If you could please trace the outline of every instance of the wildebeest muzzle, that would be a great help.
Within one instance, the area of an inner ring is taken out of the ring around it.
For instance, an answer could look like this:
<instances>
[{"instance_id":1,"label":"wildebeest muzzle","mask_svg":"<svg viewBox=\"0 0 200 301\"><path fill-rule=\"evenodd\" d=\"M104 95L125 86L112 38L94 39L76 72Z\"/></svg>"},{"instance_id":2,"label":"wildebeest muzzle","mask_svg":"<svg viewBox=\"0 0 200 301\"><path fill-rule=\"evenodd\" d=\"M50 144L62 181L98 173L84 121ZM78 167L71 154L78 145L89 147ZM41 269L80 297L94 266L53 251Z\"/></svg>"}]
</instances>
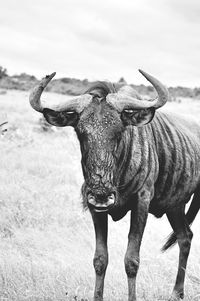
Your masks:
<instances>
[{"instance_id":1,"label":"wildebeest muzzle","mask_svg":"<svg viewBox=\"0 0 200 301\"><path fill-rule=\"evenodd\" d=\"M89 207L92 209L96 212L106 212L108 211L115 205L116 197L114 192L111 193L107 195L95 195L91 193L89 193L87 199Z\"/></svg>"}]
</instances>

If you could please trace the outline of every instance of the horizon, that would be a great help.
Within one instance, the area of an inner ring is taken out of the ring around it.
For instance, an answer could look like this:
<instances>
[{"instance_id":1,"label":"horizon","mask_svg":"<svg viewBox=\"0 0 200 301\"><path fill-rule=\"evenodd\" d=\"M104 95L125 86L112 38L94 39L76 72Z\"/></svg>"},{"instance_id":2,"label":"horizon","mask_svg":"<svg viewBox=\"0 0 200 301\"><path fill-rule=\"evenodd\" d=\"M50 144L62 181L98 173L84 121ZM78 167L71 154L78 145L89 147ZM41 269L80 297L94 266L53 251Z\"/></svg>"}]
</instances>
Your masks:
<instances>
[{"instance_id":1,"label":"horizon","mask_svg":"<svg viewBox=\"0 0 200 301\"><path fill-rule=\"evenodd\" d=\"M7 69L8 68L4 68L7 70L7 76L10 77L16 77L24 74L29 76L33 76L39 81L47 75L48 74L46 74L40 78L38 77L34 74L30 74L26 72L20 72L12 74L9 73ZM137 84L133 82L127 83L126 78L125 79L122 75L117 81L110 81L106 80L106 82L109 82L114 83L114 84L119 82L122 77L128 85L142 86L141 85L148 87L146 86L151 86L153 85L146 80L146 84L144 83L137 83ZM89 84L90 83L94 82L87 78L81 78L83 79L76 77L66 76L58 77L56 71L56 74L52 81L56 80L60 80L61 79L66 78L83 81L86 80L88 80ZM198 86L191 87L187 86L182 86L180 85L174 86L171 85L166 87L171 88L180 88L193 89L191 90L198 88L196 89L200 88L200 85Z\"/></svg>"},{"instance_id":2,"label":"horizon","mask_svg":"<svg viewBox=\"0 0 200 301\"><path fill-rule=\"evenodd\" d=\"M79 79L117 81L122 77L129 83L147 85L146 80L136 71L140 68L153 75L167 86L180 86L192 88L200 87L200 61L199 54L200 40L196 37L200 36L200 22L199 18L200 4L197 0L191 0L189 4L187 0L166 0L162 1L154 0L150 3L146 0L137 0L133 2L129 0L120 1L108 0L97 1L87 0L83 3L79 0L71 1L37 0L33 2L25 0L17 1L8 0L2 3L1 9L0 26L1 41L0 54L1 58L0 65L7 69L9 74L18 74L20 69L23 73L32 74L39 78L56 70L58 77L70 77Z\"/></svg>"}]
</instances>

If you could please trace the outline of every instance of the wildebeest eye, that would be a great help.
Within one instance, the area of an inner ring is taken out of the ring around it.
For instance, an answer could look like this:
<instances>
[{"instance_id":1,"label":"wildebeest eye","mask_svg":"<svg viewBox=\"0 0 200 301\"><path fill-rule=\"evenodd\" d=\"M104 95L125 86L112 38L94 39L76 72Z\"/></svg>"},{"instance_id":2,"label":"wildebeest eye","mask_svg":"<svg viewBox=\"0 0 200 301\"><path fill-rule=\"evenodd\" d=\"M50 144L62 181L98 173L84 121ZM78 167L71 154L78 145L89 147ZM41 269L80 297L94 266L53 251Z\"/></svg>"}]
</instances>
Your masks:
<instances>
[{"instance_id":1,"label":"wildebeest eye","mask_svg":"<svg viewBox=\"0 0 200 301\"><path fill-rule=\"evenodd\" d=\"M133 113L135 111L132 109L125 109L124 112L127 113Z\"/></svg>"},{"instance_id":2,"label":"wildebeest eye","mask_svg":"<svg viewBox=\"0 0 200 301\"><path fill-rule=\"evenodd\" d=\"M44 108L43 110L43 114L45 118L50 124L61 127L66 126L73 126L75 127L78 121L79 117L76 111L56 111L48 108Z\"/></svg>"},{"instance_id":3,"label":"wildebeest eye","mask_svg":"<svg viewBox=\"0 0 200 301\"><path fill-rule=\"evenodd\" d=\"M128 116L132 116L136 111L132 109L124 109L123 112L125 114Z\"/></svg>"},{"instance_id":4,"label":"wildebeest eye","mask_svg":"<svg viewBox=\"0 0 200 301\"><path fill-rule=\"evenodd\" d=\"M141 126L148 123L153 119L155 112L155 108L148 108L146 109L125 109L122 111L121 118L124 124L127 125Z\"/></svg>"},{"instance_id":5,"label":"wildebeest eye","mask_svg":"<svg viewBox=\"0 0 200 301\"><path fill-rule=\"evenodd\" d=\"M66 111L66 114L72 115L76 113L75 111Z\"/></svg>"}]
</instances>

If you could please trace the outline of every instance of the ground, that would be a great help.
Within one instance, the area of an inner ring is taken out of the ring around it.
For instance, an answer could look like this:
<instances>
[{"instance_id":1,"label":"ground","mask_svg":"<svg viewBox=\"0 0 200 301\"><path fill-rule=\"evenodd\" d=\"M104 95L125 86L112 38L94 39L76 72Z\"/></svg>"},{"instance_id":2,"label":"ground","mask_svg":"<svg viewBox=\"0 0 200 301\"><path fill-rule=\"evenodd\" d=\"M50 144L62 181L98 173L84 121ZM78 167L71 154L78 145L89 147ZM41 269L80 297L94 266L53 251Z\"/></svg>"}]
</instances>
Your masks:
<instances>
[{"instance_id":1,"label":"ground","mask_svg":"<svg viewBox=\"0 0 200 301\"><path fill-rule=\"evenodd\" d=\"M80 162L80 150L75 134L71 128L58 129L50 131L43 131L39 122L40 114L32 110L28 101L28 92L8 91L0 96L0 114L5 117L6 113L9 123L9 129L0 138L1 157L0 166L0 301L6 300L69 301L73 300L86 301L92 300L94 281L94 272L92 262L94 250L94 232L91 218L88 212L84 212L81 205L80 187L83 181ZM167 300L172 290L176 274L178 259L178 246L163 254L160 250L167 235L172 231L165 218L158 219L149 216L141 248L141 263L137 283L137 289L138 301L144 301ZM129 225L129 213L125 218L116 223L109 219L109 264L105 284L105 301L123 301L127 299L127 286L123 260L127 244L127 237ZM186 301L195 301L200 300L200 257L199 251L200 245L200 222L198 216L192 227L194 234L185 285ZM200 101L186 99L179 103L169 103L164 110L169 110L179 113L191 113L193 117L200 120ZM43 96L51 102L65 100L67 96L48 93Z\"/></svg>"}]
</instances>

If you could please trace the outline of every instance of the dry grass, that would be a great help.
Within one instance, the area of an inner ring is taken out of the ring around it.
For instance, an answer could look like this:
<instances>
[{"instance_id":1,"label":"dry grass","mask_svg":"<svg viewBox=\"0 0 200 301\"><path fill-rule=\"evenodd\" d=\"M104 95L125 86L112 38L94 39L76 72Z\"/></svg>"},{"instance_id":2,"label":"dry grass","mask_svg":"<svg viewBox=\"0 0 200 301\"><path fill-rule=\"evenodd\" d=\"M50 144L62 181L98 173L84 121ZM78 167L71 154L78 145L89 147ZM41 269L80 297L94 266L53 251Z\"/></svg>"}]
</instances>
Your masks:
<instances>
[{"instance_id":1,"label":"dry grass","mask_svg":"<svg viewBox=\"0 0 200 301\"><path fill-rule=\"evenodd\" d=\"M9 132L0 139L1 158L0 163L0 208L1 212L0 227L0 300L49 300L83 300L81 301L92 300L94 277L92 262L94 247L94 234L93 227L89 213L82 211L80 193L82 180L79 145L71 128L60 129L50 133L40 131L38 124L39 115L28 106L28 92L10 91L0 96L0 113L7 113L10 125ZM176 247L163 255L160 250L166 236L171 230L165 219L159 220L149 216L141 251L141 264L138 279L138 300L144 301L157 300L167 300L173 287L178 259L178 247ZM116 223L109 221L109 247L110 261L107 272L105 287L105 301L118 301L127 299L127 287L123 261L126 248L129 223L129 213L124 219ZM195 234L188 266L188 271L186 279L186 300L200 300L200 261L199 250L200 244L198 240L200 224L197 219L193 226ZM189 100L179 104L168 104L175 111L190 112L200 118L200 104ZM57 101L66 99L65 95L48 94L48 99Z\"/></svg>"}]
</instances>

